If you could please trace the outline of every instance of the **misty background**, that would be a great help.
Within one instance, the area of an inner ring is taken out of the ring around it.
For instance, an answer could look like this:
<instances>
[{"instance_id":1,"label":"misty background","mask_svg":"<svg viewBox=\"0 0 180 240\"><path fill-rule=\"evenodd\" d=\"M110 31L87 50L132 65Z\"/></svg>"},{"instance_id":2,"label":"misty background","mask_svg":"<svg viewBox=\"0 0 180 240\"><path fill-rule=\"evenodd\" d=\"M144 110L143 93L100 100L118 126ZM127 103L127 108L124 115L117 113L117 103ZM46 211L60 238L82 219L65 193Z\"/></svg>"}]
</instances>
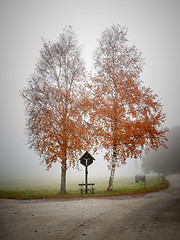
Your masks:
<instances>
[{"instance_id":1,"label":"misty background","mask_svg":"<svg viewBox=\"0 0 180 240\"><path fill-rule=\"evenodd\" d=\"M145 154L142 159L142 164L141 166L144 172L147 173L155 172L161 175L165 175L169 174L180 173L180 126L176 126L169 130L171 131L167 133L168 142L167 143L167 149L160 147L157 151L153 151L153 150L147 155Z\"/></svg>"},{"instance_id":2,"label":"misty background","mask_svg":"<svg viewBox=\"0 0 180 240\"><path fill-rule=\"evenodd\" d=\"M24 106L19 91L26 87L28 76L34 72L35 65L38 59L42 42L41 38L53 41L57 39L65 25L72 25L78 39L79 43L83 48L83 53L87 69L90 70L93 59L93 53L96 48L97 44L96 40L100 37L105 28L115 24L119 24L128 28L128 38L131 44L135 44L142 54L145 59L145 64L142 76L145 86L150 86L153 91L159 96L161 102L164 106L163 111L166 115L166 119L165 126L170 128L180 126L180 112L179 108L180 98L179 92L180 86L180 78L179 74L180 64L180 0L152 0L150 1L138 0L32 0L0 0L0 33L1 37L0 52L0 127L0 186L9 181L48 181L53 180L60 182L60 166L57 162L48 172L45 166L39 164L41 161L38 156L26 146L26 136L24 133L25 123ZM103 152L99 151L97 155L94 156L96 160L89 168L89 178L93 180L100 176L108 179L109 175L107 164L103 158ZM141 159L136 160L129 159L125 165L116 170L115 178L119 176L133 176L142 171L141 166ZM67 182L75 179L79 184L84 178L84 168L81 164L80 171L69 169L67 173Z\"/></svg>"}]
</instances>

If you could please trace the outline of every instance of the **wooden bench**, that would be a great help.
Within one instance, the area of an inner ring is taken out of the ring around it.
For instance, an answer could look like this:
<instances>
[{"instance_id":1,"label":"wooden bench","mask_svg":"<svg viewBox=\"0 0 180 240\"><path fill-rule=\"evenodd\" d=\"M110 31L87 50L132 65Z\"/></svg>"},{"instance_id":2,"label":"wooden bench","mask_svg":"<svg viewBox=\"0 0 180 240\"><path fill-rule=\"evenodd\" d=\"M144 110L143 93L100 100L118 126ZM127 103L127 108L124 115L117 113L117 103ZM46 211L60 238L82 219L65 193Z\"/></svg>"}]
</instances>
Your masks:
<instances>
[{"instance_id":1,"label":"wooden bench","mask_svg":"<svg viewBox=\"0 0 180 240\"><path fill-rule=\"evenodd\" d=\"M81 192L81 194L84 192L90 191L93 195L94 194L95 186L94 188L95 184L94 183L82 184L84 183L80 184L77 185L79 185L79 189ZM86 187L87 184L87 189Z\"/></svg>"}]
</instances>

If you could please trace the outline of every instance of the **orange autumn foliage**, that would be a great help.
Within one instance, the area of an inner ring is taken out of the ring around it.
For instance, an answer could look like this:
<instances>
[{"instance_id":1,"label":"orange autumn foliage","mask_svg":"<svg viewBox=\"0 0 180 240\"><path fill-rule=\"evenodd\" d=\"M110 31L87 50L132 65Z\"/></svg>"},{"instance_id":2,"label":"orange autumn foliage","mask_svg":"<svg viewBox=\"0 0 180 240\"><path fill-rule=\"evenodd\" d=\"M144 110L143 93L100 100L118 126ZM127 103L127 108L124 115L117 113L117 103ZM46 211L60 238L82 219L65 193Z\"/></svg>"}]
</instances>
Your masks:
<instances>
[{"instance_id":1,"label":"orange autumn foliage","mask_svg":"<svg viewBox=\"0 0 180 240\"><path fill-rule=\"evenodd\" d=\"M92 107L93 110L90 115L91 123L94 127L94 133L97 137L97 142L99 142L99 146L106 149L105 159L109 162L109 167L111 170L109 185L108 190L113 189L113 182L115 171L115 167L126 163L127 158L134 158L141 157L142 153L152 148L155 150L161 146L165 146L167 129L163 127L162 123L164 122L165 116L162 112L162 106L158 99L157 95L153 94L152 90L143 86L140 77L143 67L143 60L140 53L135 46L130 46L127 37L127 28L122 28L118 25L113 25L113 26L105 30L98 42L99 44L94 56L94 70L91 78L93 95L91 99Z\"/></svg>"},{"instance_id":2,"label":"orange autumn foliage","mask_svg":"<svg viewBox=\"0 0 180 240\"><path fill-rule=\"evenodd\" d=\"M109 162L109 166L111 170L109 185L109 189L113 189L113 183L115 167L126 163L127 158L136 158L141 156L143 151L147 151L151 148L156 149L161 146L165 146L167 129L162 126L166 116L162 113L162 106L158 99L157 95L153 94L152 90L143 86L140 77L143 67L143 60L140 53L135 46L130 46L127 37L127 30L116 25L104 31L95 54L94 61L94 70L89 83L86 82L86 73L84 63L81 54L81 49L78 47L76 37L70 26L65 28L62 34L60 34L58 41L54 43L48 42L43 40L43 44L40 54L40 58L36 66L35 72L31 76L28 82L28 87L22 91L22 95L25 102L26 110L26 133L28 137L29 146L39 155L49 170L52 166L52 164L58 161L61 165L61 192L66 193L66 171L69 166L78 166L78 160L81 153L85 150L89 151L93 146L95 151L99 148L105 148L106 152L105 159ZM87 92L87 84L89 88Z\"/></svg>"},{"instance_id":3,"label":"orange autumn foliage","mask_svg":"<svg viewBox=\"0 0 180 240\"><path fill-rule=\"evenodd\" d=\"M52 164L58 161L61 163L61 192L66 192L66 171L69 166L77 167L79 157L82 152L87 149L86 134L87 124L85 120L86 110L84 106L85 102L85 69L83 60L81 56L81 50L77 45L76 37L70 26L65 28L63 32L59 37L58 41L54 43L48 42L43 40L43 45L40 54L40 58L36 66L35 72L30 78L28 82L28 87L24 89L22 93L26 106L26 113L27 117L26 126L26 134L27 132L29 146L39 155L47 167L47 169L51 168Z\"/></svg>"}]
</instances>

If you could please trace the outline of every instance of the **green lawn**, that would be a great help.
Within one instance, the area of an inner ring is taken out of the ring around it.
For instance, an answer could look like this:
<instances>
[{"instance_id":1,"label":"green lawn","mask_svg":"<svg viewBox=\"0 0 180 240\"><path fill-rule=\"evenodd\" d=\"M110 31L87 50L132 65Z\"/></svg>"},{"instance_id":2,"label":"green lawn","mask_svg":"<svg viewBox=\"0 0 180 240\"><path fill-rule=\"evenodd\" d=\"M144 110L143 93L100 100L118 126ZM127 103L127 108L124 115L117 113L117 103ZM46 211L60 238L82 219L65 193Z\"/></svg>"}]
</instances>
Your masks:
<instances>
[{"instance_id":1,"label":"green lawn","mask_svg":"<svg viewBox=\"0 0 180 240\"><path fill-rule=\"evenodd\" d=\"M95 193L93 194L89 193L87 194L80 194L77 184L68 184L67 189L67 194L59 194L59 186L47 186L49 187L37 186L22 187L6 188L4 187L0 189L0 198L17 199L49 199L72 198L76 198L97 197L101 197L116 196L136 194L140 194L157 191L168 188L169 184L167 180L160 181L158 177L147 177L146 188L143 182L135 183L134 178L126 178L116 179L114 183L114 191L107 191L107 182L103 180L95 181Z\"/></svg>"}]
</instances>

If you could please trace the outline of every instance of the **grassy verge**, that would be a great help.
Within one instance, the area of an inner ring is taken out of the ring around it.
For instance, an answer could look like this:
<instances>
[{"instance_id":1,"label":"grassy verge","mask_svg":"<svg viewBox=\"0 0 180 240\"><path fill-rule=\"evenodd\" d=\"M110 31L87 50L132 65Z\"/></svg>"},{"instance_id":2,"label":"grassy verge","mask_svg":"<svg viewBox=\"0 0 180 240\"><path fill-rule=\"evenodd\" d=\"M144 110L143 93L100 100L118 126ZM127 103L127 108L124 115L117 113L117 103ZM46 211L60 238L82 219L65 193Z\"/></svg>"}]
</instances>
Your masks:
<instances>
[{"instance_id":1,"label":"grassy verge","mask_svg":"<svg viewBox=\"0 0 180 240\"><path fill-rule=\"evenodd\" d=\"M26 200L31 199L55 199L72 198L76 198L99 197L106 197L126 195L140 195L145 194L151 192L159 191L165 189L169 186L169 184L167 180L160 181L157 177L152 177L154 178L147 178L146 187L145 187L144 183L140 182L139 183L135 183L133 178L120 179L115 181L114 186L114 190L112 191L107 191L105 182L97 182L95 192L94 194L88 193L87 195L85 194L80 194L80 192L77 187L78 186L69 186L68 190L66 194L60 194L58 188L41 188L43 187L37 188L37 187L14 189L4 189L0 190L0 198L15 199L22 199Z\"/></svg>"}]
</instances>

